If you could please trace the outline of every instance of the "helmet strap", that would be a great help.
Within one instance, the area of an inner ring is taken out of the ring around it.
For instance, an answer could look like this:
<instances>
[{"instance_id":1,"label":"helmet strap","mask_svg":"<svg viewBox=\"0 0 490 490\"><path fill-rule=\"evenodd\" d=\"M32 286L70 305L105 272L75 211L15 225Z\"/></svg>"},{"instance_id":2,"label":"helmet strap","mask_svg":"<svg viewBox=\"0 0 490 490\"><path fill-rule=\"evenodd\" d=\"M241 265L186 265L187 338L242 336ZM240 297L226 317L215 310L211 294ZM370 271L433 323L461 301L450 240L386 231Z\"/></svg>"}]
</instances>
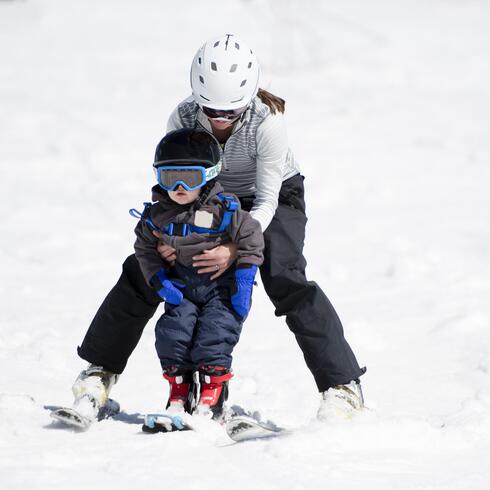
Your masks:
<instances>
[{"instance_id":1,"label":"helmet strap","mask_svg":"<svg viewBox=\"0 0 490 490\"><path fill-rule=\"evenodd\" d=\"M215 182L209 182L209 181L201 188L201 192L198 198L194 203L192 207L193 210L195 211L199 210L202 206L207 200L211 191L213 188L215 184Z\"/></svg>"}]
</instances>

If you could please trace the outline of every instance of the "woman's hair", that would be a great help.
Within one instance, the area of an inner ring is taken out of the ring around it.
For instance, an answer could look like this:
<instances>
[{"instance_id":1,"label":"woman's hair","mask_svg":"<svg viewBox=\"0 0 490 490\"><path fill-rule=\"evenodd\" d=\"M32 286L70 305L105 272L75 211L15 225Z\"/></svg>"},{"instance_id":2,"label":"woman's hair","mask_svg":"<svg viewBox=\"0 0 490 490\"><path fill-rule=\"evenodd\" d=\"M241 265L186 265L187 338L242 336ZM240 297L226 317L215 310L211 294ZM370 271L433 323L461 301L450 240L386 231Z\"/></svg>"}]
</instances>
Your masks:
<instances>
[{"instance_id":1,"label":"woman's hair","mask_svg":"<svg viewBox=\"0 0 490 490\"><path fill-rule=\"evenodd\" d=\"M263 89L259 88L257 95L263 103L269 107L272 114L276 114L276 110L281 113L284 113L285 109L285 100Z\"/></svg>"}]
</instances>

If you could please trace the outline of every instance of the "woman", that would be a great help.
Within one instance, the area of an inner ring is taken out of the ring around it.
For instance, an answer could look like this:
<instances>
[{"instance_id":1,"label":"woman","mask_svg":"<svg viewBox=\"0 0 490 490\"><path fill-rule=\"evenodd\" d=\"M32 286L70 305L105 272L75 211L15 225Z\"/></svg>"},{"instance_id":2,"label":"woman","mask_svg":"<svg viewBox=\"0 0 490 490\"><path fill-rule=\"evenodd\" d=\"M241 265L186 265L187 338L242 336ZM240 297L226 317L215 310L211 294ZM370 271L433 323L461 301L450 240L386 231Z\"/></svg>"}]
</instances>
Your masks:
<instances>
[{"instance_id":1,"label":"woman","mask_svg":"<svg viewBox=\"0 0 490 490\"><path fill-rule=\"evenodd\" d=\"M318 285L305 278L306 259L302 256L306 222L303 177L288 145L283 116L285 101L258 88L259 66L255 55L243 42L230 34L207 41L198 51L191 66L192 96L180 103L169 118L167 131L180 128L202 127L214 135L222 146L223 169L218 179L226 191L237 195L243 207L261 224L265 240L264 263L260 269L263 285L279 316L286 315L286 323L295 336L322 395L319 417L326 418L335 413L346 415L363 407L362 394L358 378L364 373L344 337L342 325L333 307ZM79 355L92 364L88 370L81 373L74 386L75 397L87 392L84 386L98 380L97 405L103 405L110 389L124 368L130 355L140 339L144 326L153 315L161 299L145 282L133 254L124 261L122 275L99 309L78 351ZM236 247L229 245L219 247L195 257L194 265L200 273L215 272L214 279L225 271L235 258ZM174 249L161 245L158 252L169 262L175 260Z\"/></svg>"}]
</instances>

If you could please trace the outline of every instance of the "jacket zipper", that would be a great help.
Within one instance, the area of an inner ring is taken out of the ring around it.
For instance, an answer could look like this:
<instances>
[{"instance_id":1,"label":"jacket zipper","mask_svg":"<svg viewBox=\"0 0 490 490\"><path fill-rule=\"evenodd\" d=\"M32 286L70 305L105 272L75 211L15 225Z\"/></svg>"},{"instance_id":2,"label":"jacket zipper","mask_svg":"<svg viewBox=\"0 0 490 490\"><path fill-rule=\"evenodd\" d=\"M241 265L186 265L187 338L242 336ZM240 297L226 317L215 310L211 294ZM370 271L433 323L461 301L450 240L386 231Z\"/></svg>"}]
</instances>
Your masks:
<instances>
[{"instance_id":1,"label":"jacket zipper","mask_svg":"<svg viewBox=\"0 0 490 490\"><path fill-rule=\"evenodd\" d=\"M228 141L242 130L242 129L248 122L249 121L245 121L236 132L232 133L223 145L222 150L223 154L224 154ZM214 137L213 133L209 131L202 125L198 119L196 119L196 121L197 125L201 126L201 128L210 134ZM229 170L228 166L226 162L226 157L224 160L224 168L225 170Z\"/></svg>"}]
</instances>

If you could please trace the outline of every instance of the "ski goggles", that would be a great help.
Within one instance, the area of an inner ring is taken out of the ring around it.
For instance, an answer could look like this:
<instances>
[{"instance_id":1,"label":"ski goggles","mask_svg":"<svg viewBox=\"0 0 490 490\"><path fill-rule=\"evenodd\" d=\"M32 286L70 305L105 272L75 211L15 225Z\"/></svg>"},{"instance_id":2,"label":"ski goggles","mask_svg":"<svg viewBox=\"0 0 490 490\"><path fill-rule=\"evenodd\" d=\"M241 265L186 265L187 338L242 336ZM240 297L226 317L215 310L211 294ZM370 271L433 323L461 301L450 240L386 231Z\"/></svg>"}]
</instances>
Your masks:
<instances>
[{"instance_id":1,"label":"ski goggles","mask_svg":"<svg viewBox=\"0 0 490 490\"><path fill-rule=\"evenodd\" d=\"M229 122L237 120L248 108L248 104L247 106L241 108L229 110L222 110L212 109L205 106L201 106L202 111L206 116L211 119L219 119L229 121Z\"/></svg>"},{"instance_id":2,"label":"ski goggles","mask_svg":"<svg viewBox=\"0 0 490 490\"><path fill-rule=\"evenodd\" d=\"M159 166L154 168L155 173L158 183L165 191L174 191L178 186L182 186L186 191L193 191L203 186L209 181L216 177L221 172L221 161L216 165L209 168L205 168L201 166Z\"/></svg>"}]
</instances>

